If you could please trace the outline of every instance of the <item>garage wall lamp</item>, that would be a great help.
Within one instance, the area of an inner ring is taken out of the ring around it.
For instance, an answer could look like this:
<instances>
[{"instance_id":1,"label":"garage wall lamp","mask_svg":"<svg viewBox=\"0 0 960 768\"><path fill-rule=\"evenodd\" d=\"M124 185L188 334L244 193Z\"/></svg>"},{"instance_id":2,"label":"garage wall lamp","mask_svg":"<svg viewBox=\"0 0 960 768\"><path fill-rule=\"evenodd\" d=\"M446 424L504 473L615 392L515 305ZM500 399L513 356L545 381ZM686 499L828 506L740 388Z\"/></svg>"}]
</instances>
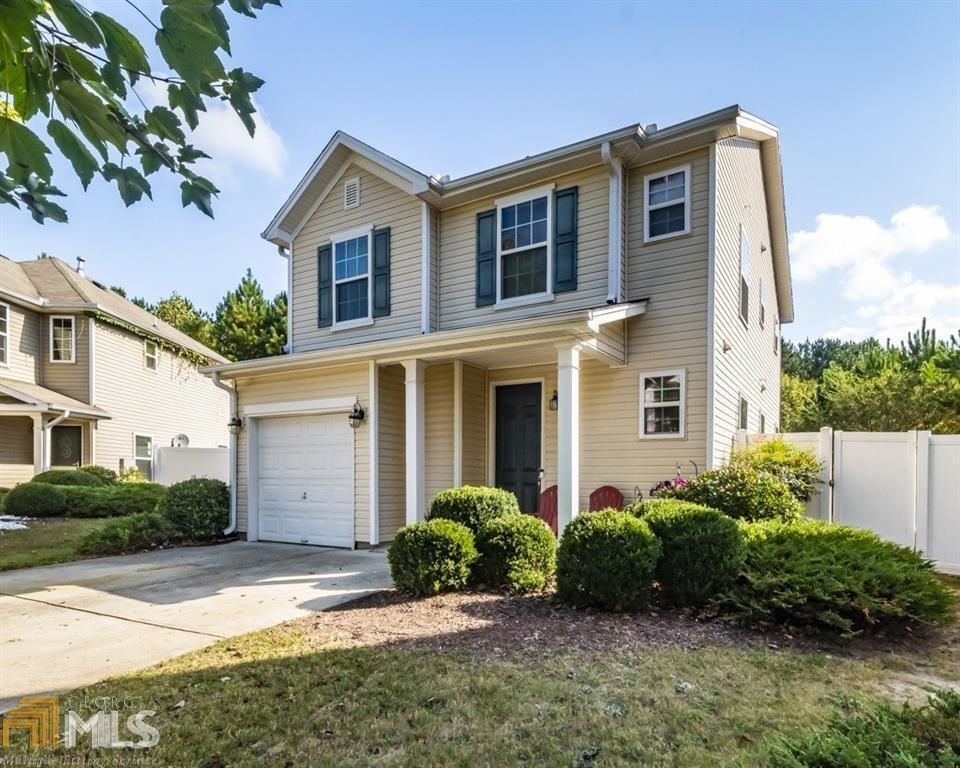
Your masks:
<instances>
[{"instance_id":1,"label":"garage wall lamp","mask_svg":"<svg viewBox=\"0 0 960 768\"><path fill-rule=\"evenodd\" d=\"M558 393L555 389L551 398L548 402L548 409L554 412L558 410Z\"/></svg>"},{"instance_id":2,"label":"garage wall lamp","mask_svg":"<svg viewBox=\"0 0 960 768\"><path fill-rule=\"evenodd\" d=\"M241 431L243 424L242 419L238 416L234 415L228 423L228 428L231 434L237 435Z\"/></svg>"},{"instance_id":3,"label":"garage wall lamp","mask_svg":"<svg viewBox=\"0 0 960 768\"><path fill-rule=\"evenodd\" d=\"M366 415L364 410L359 403L355 403L351 412L348 416L348 418L350 425L353 429L358 429L364 420Z\"/></svg>"}]
</instances>

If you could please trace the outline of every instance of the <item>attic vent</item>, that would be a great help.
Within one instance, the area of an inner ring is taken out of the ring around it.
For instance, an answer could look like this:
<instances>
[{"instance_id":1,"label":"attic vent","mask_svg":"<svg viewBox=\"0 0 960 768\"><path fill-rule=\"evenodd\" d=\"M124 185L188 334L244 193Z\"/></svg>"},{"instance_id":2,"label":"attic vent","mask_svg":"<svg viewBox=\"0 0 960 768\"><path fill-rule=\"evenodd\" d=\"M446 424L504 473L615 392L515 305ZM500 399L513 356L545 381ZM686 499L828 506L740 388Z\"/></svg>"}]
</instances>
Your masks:
<instances>
[{"instance_id":1,"label":"attic vent","mask_svg":"<svg viewBox=\"0 0 960 768\"><path fill-rule=\"evenodd\" d=\"M347 180L344 185L344 209L349 209L359 207L360 203L360 179L358 177Z\"/></svg>"}]
</instances>

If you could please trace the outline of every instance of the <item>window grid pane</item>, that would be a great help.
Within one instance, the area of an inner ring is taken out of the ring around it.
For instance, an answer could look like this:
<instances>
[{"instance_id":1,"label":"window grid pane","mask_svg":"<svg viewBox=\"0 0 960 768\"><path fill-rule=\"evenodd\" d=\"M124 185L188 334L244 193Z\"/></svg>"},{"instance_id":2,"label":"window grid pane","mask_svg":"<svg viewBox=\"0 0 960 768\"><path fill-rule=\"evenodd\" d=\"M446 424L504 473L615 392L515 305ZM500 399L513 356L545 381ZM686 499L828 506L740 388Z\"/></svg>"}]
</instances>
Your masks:
<instances>
[{"instance_id":1,"label":"window grid pane","mask_svg":"<svg viewBox=\"0 0 960 768\"><path fill-rule=\"evenodd\" d=\"M547 243L547 196L501 208L501 251L508 251L518 248L540 245Z\"/></svg>"},{"instance_id":2,"label":"window grid pane","mask_svg":"<svg viewBox=\"0 0 960 768\"><path fill-rule=\"evenodd\" d=\"M363 279L342 283L337 286L337 321L342 322L368 317L368 278Z\"/></svg>"},{"instance_id":3,"label":"window grid pane","mask_svg":"<svg viewBox=\"0 0 960 768\"><path fill-rule=\"evenodd\" d=\"M685 228L685 203L679 203L649 211L649 237L655 237L680 231Z\"/></svg>"},{"instance_id":4,"label":"window grid pane","mask_svg":"<svg viewBox=\"0 0 960 768\"><path fill-rule=\"evenodd\" d=\"M57 361L68 361L72 359L72 348L73 326L72 320L64 318L53 318L53 325L52 341L53 353L53 359Z\"/></svg>"},{"instance_id":5,"label":"window grid pane","mask_svg":"<svg viewBox=\"0 0 960 768\"><path fill-rule=\"evenodd\" d=\"M536 249L505 255L502 260L502 274L501 297L506 299L546 292L547 255L545 246Z\"/></svg>"},{"instance_id":6,"label":"window grid pane","mask_svg":"<svg viewBox=\"0 0 960 768\"><path fill-rule=\"evenodd\" d=\"M335 273L337 281L358 277L366 274L368 270L368 239L366 235L349 240L336 243L335 250Z\"/></svg>"},{"instance_id":7,"label":"window grid pane","mask_svg":"<svg viewBox=\"0 0 960 768\"><path fill-rule=\"evenodd\" d=\"M644 377L644 433L648 435L665 434L681 434L680 403L682 396L682 383L679 375Z\"/></svg>"}]
</instances>

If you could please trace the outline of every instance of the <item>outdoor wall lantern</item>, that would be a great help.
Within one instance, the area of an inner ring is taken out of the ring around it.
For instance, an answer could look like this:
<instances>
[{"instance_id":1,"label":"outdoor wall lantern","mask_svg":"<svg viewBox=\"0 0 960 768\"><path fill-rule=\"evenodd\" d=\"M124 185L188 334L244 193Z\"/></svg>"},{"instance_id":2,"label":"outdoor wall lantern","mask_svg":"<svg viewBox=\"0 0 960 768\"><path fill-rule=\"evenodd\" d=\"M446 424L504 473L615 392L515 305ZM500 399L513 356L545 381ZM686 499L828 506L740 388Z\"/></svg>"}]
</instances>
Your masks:
<instances>
[{"instance_id":1,"label":"outdoor wall lantern","mask_svg":"<svg viewBox=\"0 0 960 768\"><path fill-rule=\"evenodd\" d=\"M365 412L359 403L355 403L351 412L348 416L348 418L350 425L353 429L358 429L364 420L365 418Z\"/></svg>"},{"instance_id":2,"label":"outdoor wall lantern","mask_svg":"<svg viewBox=\"0 0 960 768\"><path fill-rule=\"evenodd\" d=\"M230 433L236 435L241 431L243 423L241 418L235 414L228 423L227 427L228 426Z\"/></svg>"},{"instance_id":3,"label":"outdoor wall lantern","mask_svg":"<svg viewBox=\"0 0 960 768\"><path fill-rule=\"evenodd\" d=\"M549 410L554 412L558 410L558 393L555 389L551 398L548 402L548 406Z\"/></svg>"}]
</instances>

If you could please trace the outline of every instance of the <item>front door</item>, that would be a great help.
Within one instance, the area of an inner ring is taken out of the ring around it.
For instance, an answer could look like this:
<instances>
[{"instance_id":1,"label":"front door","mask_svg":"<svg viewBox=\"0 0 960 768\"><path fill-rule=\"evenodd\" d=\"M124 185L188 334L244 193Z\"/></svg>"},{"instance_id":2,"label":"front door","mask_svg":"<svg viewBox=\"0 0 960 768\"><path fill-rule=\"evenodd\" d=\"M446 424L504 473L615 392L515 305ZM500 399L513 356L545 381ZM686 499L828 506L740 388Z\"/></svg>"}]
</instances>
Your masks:
<instances>
[{"instance_id":1,"label":"front door","mask_svg":"<svg viewBox=\"0 0 960 768\"><path fill-rule=\"evenodd\" d=\"M517 497L521 510L532 515L537 512L541 463L541 434L542 402L541 383L496 386L495 421L495 483L497 487L513 492Z\"/></svg>"}]
</instances>

